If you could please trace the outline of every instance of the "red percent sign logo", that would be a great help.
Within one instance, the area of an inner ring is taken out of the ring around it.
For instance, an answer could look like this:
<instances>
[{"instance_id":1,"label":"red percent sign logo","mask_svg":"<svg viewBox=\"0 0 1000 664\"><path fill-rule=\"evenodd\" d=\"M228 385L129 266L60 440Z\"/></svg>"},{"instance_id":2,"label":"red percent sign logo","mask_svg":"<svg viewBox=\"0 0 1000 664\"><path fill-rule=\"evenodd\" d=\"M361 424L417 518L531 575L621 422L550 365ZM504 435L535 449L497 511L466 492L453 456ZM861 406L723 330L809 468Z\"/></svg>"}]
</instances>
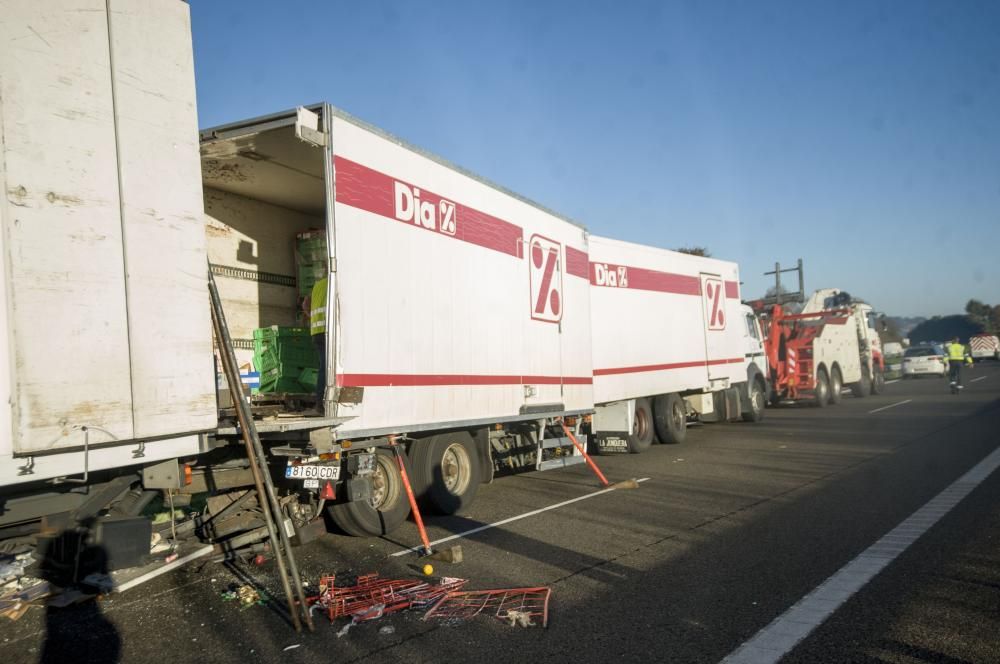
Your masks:
<instances>
[{"instance_id":1,"label":"red percent sign logo","mask_svg":"<svg viewBox=\"0 0 1000 664\"><path fill-rule=\"evenodd\" d=\"M540 236L534 236L531 240L531 262L532 318L552 322L558 322L561 317L561 274L559 270L560 245Z\"/></svg>"},{"instance_id":2,"label":"red percent sign logo","mask_svg":"<svg viewBox=\"0 0 1000 664\"><path fill-rule=\"evenodd\" d=\"M724 285L722 281L711 279L705 279L705 295L710 311L710 321L708 327L711 330L720 330L725 328L724 295Z\"/></svg>"}]
</instances>

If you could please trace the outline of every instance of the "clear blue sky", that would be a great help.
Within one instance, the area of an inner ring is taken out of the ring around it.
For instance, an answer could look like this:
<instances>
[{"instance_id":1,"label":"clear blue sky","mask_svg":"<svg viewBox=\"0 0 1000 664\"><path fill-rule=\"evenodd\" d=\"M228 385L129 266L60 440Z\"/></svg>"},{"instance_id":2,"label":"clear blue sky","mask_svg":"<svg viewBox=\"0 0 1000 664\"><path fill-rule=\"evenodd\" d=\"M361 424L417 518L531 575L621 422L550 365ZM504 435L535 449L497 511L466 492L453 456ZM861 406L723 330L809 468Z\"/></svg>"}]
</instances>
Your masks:
<instances>
[{"instance_id":1,"label":"clear blue sky","mask_svg":"<svg viewBox=\"0 0 1000 664\"><path fill-rule=\"evenodd\" d=\"M761 295L769 282L760 274L779 261L805 260L807 290L837 285L897 316L959 313L969 297L1000 305L1000 1L675 2L279 2L191 0L200 122L204 127L324 100L583 223L593 233L670 248L698 245L741 265L745 297Z\"/></svg>"}]
</instances>

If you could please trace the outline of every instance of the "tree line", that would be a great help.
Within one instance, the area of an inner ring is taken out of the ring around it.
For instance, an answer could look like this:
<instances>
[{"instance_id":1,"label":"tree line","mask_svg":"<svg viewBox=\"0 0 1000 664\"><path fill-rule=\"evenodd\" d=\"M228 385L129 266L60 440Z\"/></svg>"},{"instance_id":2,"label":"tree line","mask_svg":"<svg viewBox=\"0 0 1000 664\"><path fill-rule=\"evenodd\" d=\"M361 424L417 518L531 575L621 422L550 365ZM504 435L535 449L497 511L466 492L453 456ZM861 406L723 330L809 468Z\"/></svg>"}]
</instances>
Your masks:
<instances>
[{"instance_id":1,"label":"tree line","mask_svg":"<svg viewBox=\"0 0 1000 664\"><path fill-rule=\"evenodd\" d=\"M983 333L996 335L1000 329L1000 305L989 305L975 299L971 299L967 302L964 315L936 316L919 324L910 332L909 336L911 343L929 342L935 341L939 342L958 337L962 343L968 343L969 338L974 335Z\"/></svg>"}]
</instances>

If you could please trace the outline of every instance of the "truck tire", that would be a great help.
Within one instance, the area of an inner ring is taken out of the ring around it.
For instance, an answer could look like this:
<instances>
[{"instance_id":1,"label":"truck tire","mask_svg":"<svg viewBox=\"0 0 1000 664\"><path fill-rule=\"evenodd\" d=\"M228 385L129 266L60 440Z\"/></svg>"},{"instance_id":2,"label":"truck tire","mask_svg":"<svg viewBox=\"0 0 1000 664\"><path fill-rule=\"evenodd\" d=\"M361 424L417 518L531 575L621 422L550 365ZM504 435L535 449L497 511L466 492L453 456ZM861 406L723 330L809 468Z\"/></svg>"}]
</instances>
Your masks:
<instances>
[{"instance_id":1,"label":"truck tire","mask_svg":"<svg viewBox=\"0 0 1000 664\"><path fill-rule=\"evenodd\" d=\"M877 366L874 369L874 376L871 385L871 393L877 395L883 393L885 389L885 379L883 370Z\"/></svg>"},{"instance_id":2,"label":"truck tire","mask_svg":"<svg viewBox=\"0 0 1000 664\"><path fill-rule=\"evenodd\" d=\"M830 398L830 385L825 368L820 368L817 374L813 404L819 408L823 408L828 405Z\"/></svg>"},{"instance_id":3,"label":"truck tire","mask_svg":"<svg viewBox=\"0 0 1000 664\"><path fill-rule=\"evenodd\" d=\"M482 477L480 457L473 438L468 432L459 431L439 435L416 441L411 445L409 453L409 466L412 470L412 480L415 493L435 511L442 514L457 514L469 507L474 500Z\"/></svg>"},{"instance_id":4,"label":"truck tire","mask_svg":"<svg viewBox=\"0 0 1000 664\"><path fill-rule=\"evenodd\" d=\"M655 425L650 400L646 398L640 398L635 400L634 416L631 434L628 439L629 453L638 454L648 449L653 442L655 434L654 429Z\"/></svg>"},{"instance_id":5,"label":"truck tire","mask_svg":"<svg viewBox=\"0 0 1000 664\"><path fill-rule=\"evenodd\" d=\"M328 507L329 515L336 525L348 534L361 537L384 536L396 529L405 521L410 512L410 506L394 456L390 450L383 448L377 448L375 470L372 476L372 496L370 501L354 501L337 503Z\"/></svg>"},{"instance_id":6,"label":"truck tire","mask_svg":"<svg viewBox=\"0 0 1000 664\"><path fill-rule=\"evenodd\" d=\"M868 396L871 392L871 379L869 371L867 367L863 366L861 370L861 380L851 385L851 390L853 395L858 398L862 398Z\"/></svg>"},{"instance_id":7,"label":"truck tire","mask_svg":"<svg viewBox=\"0 0 1000 664\"><path fill-rule=\"evenodd\" d=\"M667 444L673 444L682 443L686 436L686 414L683 401L678 394L673 393L654 397L654 423L661 442Z\"/></svg>"},{"instance_id":8,"label":"truck tire","mask_svg":"<svg viewBox=\"0 0 1000 664\"><path fill-rule=\"evenodd\" d=\"M843 382L841 373L839 367L835 366L832 368L829 388L830 386L830 395L829 402L833 405L840 403L842 399L842 394Z\"/></svg>"},{"instance_id":9,"label":"truck tire","mask_svg":"<svg viewBox=\"0 0 1000 664\"><path fill-rule=\"evenodd\" d=\"M756 376L751 382L748 388L749 392L748 396L749 406L748 411L742 414L743 420L747 422L758 422L763 420L766 401L765 392L765 387L762 380Z\"/></svg>"}]
</instances>

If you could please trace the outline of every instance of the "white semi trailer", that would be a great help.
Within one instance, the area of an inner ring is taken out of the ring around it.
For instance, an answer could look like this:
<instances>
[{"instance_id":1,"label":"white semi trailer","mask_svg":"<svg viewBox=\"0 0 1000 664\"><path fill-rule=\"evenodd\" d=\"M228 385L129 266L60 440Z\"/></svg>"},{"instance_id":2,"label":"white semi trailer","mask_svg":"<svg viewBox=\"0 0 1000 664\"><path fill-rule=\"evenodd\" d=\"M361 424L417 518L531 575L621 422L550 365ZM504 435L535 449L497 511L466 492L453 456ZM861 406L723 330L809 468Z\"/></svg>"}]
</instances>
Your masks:
<instances>
[{"instance_id":1,"label":"white semi trailer","mask_svg":"<svg viewBox=\"0 0 1000 664\"><path fill-rule=\"evenodd\" d=\"M0 0L0 542L22 542L75 524L115 521L100 531L148 541L149 524L137 515L159 494L183 504L193 494L216 494L198 523L180 530L234 546L266 537L247 490L254 483L228 399L222 385L209 315L208 276L215 278L239 363L251 363L254 330L300 323L294 238L312 231L327 238L319 272L327 278L326 379L317 413L306 394L254 402L259 428L285 500L286 517L304 542L324 529L319 517L324 505L340 528L357 535L383 534L398 526L410 510L388 447L390 440L404 446L410 474L424 503L441 512L459 512L497 471L565 467L582 461L561 425L609 440L632 429L636 413L669 413L664 432L681 438L684 429L669 425L679 394L683 415L760 417L753 407L757 346L742 346L753 335L739 303L736 265L589 237L581 226L322 103L198 132L188 4L178 0ZM613 266L627 270L629 282L612 286L600 279Z\"/></svg>"},{"instance_id":2,"label":"white semi trailer","mask_svg":"<svg viewBox=\"0 0 1000 664\"><path fill-rule=\"evenodd\" d=\"M414 484L430 506L447 513L463 509L496 468L560 468L582 460L556 424L557 417L577 428L593 407L586 232L574 223L323 104L203 131L199 145L188 5L175 0L61 0L43 3L4 0L0 28L2 287L0 449L0 536L18 537L96 517L136 515L157 492L186 495L246 488L253 483L235 423L221 396L209 314L207 282L210 264L241 361L247 362L254 329L298 323L293 241L299 232L316 229L327 237L327 377L320 415L297 408L293 398L258 422L286 494L299 497L286 508L302 540L316 527L322 494L334 520L349 534L387 533L407 517L409 507L386 444L392 435L405 447Z\"/></svg>"},{"instance_id":3,"label":"white semi trailer","mask_svg":"<svg viewBox=\"0 0 1000 664\"><path fill-rule=\"evenodd\" d=\"M590 271L595 413L594 420L595 444L603 452L641 452L655 440L665 443L679 443L685 438L687 420L696 417L704 421L743 419L755 421L762 419L767 392L767 374L760 330L751 310L740 302L738 266L734 263L600 237L590 236Z\"/></svg>"}]
</instances>

